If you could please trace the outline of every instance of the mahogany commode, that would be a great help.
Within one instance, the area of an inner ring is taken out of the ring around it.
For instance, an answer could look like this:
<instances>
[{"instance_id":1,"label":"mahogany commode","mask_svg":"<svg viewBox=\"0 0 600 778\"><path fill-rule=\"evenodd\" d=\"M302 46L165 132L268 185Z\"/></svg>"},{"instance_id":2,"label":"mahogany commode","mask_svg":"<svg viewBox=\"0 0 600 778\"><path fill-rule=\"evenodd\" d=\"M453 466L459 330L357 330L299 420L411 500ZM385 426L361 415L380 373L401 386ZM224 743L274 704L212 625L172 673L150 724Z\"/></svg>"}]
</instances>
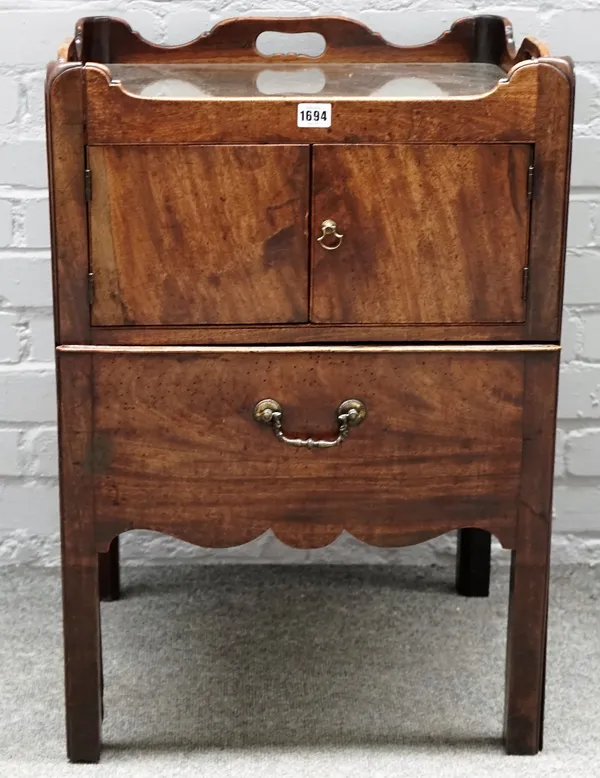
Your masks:
<instances>
[{"instance_id":1,"label":"mahogany commode","mask_svg":"<svg viewBox=\"0 0 600 778\"><path fill-rule=\"evenodd\" d=\"M240 545L271 529L284 543L308 549L329 544L344 530L370 544L401 547L458 529L457 591L474 597L488 594L491 533L512 553L507 659L505 742L509 754L536 754L542 741L554 441L574 83L572 61L551 56L543 44L527 37L517 51L507 20L482 15L461 20L439 39L421 47L395 47L356 22L339 18L230 20L183 47L158 47L143 40L121 20L84 18L47 73L47 103L58 386L68 758L92 763L100 758L102 702L99 598L119 598L118 535L130 529L151 529L209 547ZM318 57L260 54L255 41L263 31L322 34L327 47Z\"/></svg>"}]
</instances>

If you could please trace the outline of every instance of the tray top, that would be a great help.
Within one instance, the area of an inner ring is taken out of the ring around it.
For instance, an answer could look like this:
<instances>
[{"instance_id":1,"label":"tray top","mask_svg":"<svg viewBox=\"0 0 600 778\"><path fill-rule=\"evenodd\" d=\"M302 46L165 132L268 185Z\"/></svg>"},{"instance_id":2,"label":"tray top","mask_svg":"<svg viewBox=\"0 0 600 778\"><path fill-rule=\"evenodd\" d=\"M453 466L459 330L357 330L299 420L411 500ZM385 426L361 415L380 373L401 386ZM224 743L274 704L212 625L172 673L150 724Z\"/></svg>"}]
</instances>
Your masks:
<instances>
[{"instance_id":1,"label":"tray top","mask_svg":"<svg viewBox=\"0 0 600 778\"><path fill-rule=\"evenodd\" d=\"M289 64L251 63L178 65L134 64L108 64L112 80L120 82L126 91L138 96L165 98L223 98L227 99L272 97L355 98L432 98L480 95L491 91L506 74L499 66L487 63L461 62L418 63L362 63Z\"/></svg>"}]
</instances>

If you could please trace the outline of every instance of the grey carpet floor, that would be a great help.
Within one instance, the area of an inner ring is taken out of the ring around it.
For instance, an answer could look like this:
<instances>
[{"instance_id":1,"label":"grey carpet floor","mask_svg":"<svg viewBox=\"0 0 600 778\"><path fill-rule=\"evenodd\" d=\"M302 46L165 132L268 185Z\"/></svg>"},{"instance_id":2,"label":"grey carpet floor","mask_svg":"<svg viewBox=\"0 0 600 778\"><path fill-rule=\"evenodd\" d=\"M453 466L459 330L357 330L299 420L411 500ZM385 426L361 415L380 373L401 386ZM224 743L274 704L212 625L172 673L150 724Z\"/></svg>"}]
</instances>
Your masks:
<instances>
[{"instance_id":1,"label":"grey carpet floor","mask_svg":"<svg viewBox=\"0 0 600 778\"><path fill-rule=\"evenodd\" d=\"M56 571L13 569L0 570L0 774L3 778L77 776L133 776L299 777L496 776L600 776L600 568L556 569L552 581L545 750L536 757L506 757L501 746L507 590L507 571L495 571L492 594L488 600L466 600L453 594L451 570L354 566L199 566L125 569L123 601L102 605L106 683L103 757L100 766L67 765L65 758L59 580Z\"/></svg>"}]
</instances>

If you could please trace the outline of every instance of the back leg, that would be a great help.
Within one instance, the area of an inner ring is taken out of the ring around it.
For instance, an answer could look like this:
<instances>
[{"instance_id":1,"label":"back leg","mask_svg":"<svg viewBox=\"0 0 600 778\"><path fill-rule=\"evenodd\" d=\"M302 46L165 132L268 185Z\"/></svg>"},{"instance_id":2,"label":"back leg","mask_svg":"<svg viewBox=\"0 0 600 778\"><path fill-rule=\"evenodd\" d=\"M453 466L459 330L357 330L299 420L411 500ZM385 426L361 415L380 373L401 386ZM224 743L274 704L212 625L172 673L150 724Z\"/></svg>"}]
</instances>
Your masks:
<instances>
[{"instance_id":1,"label":"back leg","mask_svg":"<svg viewBox=\"0 0 600 778\"><path fill-rule=\"evenodd\" d=\"M475 528L467 528L458 531L457 555L456 564L456 590L458 594L469 597L485 597L489 596L490 576L491 535L488 531Z\"/></svg>"},{"instance_id":2,"label":"back leg","mask_svg":"<svg viewBox=\"0 0 600 778\"><path fill-rule=\"evenodd\" d=\"M98 554L99 590L99 596L101 601L114 601L119 599L120 595L119 543L119 538L117 535L113 540L107 552Z\"/></svg>"}]
</instances>

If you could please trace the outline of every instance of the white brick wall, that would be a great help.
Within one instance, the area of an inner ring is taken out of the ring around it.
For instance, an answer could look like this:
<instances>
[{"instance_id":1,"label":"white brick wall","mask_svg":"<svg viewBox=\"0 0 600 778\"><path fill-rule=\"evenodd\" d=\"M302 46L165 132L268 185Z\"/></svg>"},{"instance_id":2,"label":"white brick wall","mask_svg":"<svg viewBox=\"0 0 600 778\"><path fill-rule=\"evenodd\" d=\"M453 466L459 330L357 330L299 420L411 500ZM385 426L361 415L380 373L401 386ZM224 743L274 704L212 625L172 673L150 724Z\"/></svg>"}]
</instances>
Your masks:
<instances>
[{"instance_id":1,"label":"white brick wall","mask_svg":"<svg viewBox=\"0 0 600 778\"><path fill-rule=\"evenodd\" d=\"M43 84L46 61L53 57L58 44L70 35L76 18L90 13L122 15L147 37L158 42L180 43L211 27L221 18L237 15L341 13L359 18L397 43L414 43L437 36L455 17L478 12L499 13L513 19L517 41L527 32L548 41L555 54L571 54L577 63L578 82L571 219L568 240L569 247L559 425L556 458L556 528L568 532L600 532L600 47L598 43L600 16L597 0L538 0L534 3L489 4L475 0L428 0L400 0L401 10L391 12L389 0L356 0L332 6L315 0L262 0L257 4L242 0L216 4L210 0L96 0L88 3L63 0L0 0L0 533L15 529L48 534L57 529L56 452L47 188L44 143Z\"/></svg>"},{"instance_id":2,"label":"white brick wall","mask_svg":"<svg viewBox=\"0 0 600 778\"><path fill-rule=\"evenodd\" d=\"M35 248L49 248L50 244L49 217L49 202L47 198L42 199L30 199L25 202L24 207L24 239L26 247Z\"/></svg>"},{"instance_id":3,"label":"white brick wall","mask_svg":"<svg viewBox=\"0 0 600 778\"><path fill-rule=\"evenodd\" d=\"M10 246L12 240L13 230L12 223L13 219L12 210L12 203L8 200L0 200L0 247L6 247Z\"/></svg>"}]
</instances>

